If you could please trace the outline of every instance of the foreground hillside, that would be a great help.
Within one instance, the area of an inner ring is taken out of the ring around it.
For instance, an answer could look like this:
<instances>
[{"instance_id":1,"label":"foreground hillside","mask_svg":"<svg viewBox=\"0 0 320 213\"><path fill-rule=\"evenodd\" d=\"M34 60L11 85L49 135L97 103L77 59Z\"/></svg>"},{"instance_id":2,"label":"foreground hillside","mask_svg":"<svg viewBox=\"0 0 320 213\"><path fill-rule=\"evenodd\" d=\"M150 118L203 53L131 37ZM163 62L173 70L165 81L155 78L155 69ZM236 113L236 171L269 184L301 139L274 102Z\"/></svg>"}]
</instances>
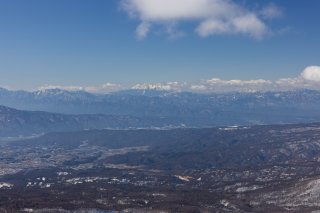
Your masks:
<instances>
[{"instance_id":1,"label":"foreground hillside","mask_svg":"<svg viewBox=\"0 0 320 213\"><path fill-rule=\"evenodd\" d=\"M84 209L107 211L148 212L309 212L320 210L319 202L320 180L320 124L281 125L195 129L149 130L101 130L47 134L40 137L21 141L1 142L0 149L1 162L0 167L0 206L1 210L46 212L53 209L57 212Z\"/></svg>"}]
</instances>

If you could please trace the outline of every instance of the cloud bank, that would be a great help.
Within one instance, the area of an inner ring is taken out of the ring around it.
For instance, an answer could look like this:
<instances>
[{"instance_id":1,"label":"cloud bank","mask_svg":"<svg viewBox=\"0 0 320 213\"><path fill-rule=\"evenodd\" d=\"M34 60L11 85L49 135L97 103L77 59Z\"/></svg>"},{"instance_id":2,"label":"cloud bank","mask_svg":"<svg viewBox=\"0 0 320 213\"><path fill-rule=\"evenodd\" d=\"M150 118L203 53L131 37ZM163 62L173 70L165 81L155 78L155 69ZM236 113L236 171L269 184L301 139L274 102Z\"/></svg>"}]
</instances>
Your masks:
<instances>
[{"instance_id":1,"label":"cloud bank","mask_svg":"<svg viewBox=\"0 0 320 213\"><path fill-rule=\"evenodd\" d=\"M299 76L292 78L284 78L273 81L261 79L251 80L225 80L218 78L214 78L207 80L202 80L195 82L176 82L150 83L141 83L133 85L127 84L128 85L108 83L98 86L73 86L51 85L42 86L37 89L42 90L58 89L70 91L83 91L93 93L110 93L123 90L128 90L132 89L137 90L155 90L166 91L185 92L208 93L242 92L255 92L278 91L287 91L303 89L307 89L320 90L320 66L309 66L304 69Z\"/></svg>"},{"instance_id":2,"label":"cloud bank","mask_svg":"<svg viewBox=\"0 0 320 213\"><path fill-rule=\"evenodd\" d=\"M136 34L139 39L142 39L146 37L154 26L159 26L163 27L165 32L171 36L175 36L174 34L181 31L172 29L172 26L176 27L179 23L188 21L197 23L196 24L195 32L202 37L206 37L214 35L225 34L237 35L238 34L248 36L257 39L261 39L269 33L269 29L264 20L265 19L272 19L281 17L282 12L276 5L271 4L258 11L250 10L241 5L237 4L231 0L120 0L120 7L132 18L138 19L140 22L136 30Z\"/></svg>"},{"instance_id":3,"label":"cloud bank","mask_svg":"<svg viewBox=\"0 0 320 213\"><path fill-rule=\"evenodd\" d=\"M311 67L307 67L301 74L302 78L308 81L316 82L320 82L320 67L318 66L309 66Z\"/></svg>"},{"instance_id":4,"label":"cloud bank","mask_svg":"<svg viewBox=\"0 0 320 213\"><path fill-rule=\"evenodd\" d=\"M37 89L40 91L51 90L56 89L70 91L82 91L92 93L108 93L117 91L122 90L127 88L126 86L119 84L110 83L106 83L100 86L77 86L59 85L48 85L42 86Z\"/></svg>"}]
</instances>

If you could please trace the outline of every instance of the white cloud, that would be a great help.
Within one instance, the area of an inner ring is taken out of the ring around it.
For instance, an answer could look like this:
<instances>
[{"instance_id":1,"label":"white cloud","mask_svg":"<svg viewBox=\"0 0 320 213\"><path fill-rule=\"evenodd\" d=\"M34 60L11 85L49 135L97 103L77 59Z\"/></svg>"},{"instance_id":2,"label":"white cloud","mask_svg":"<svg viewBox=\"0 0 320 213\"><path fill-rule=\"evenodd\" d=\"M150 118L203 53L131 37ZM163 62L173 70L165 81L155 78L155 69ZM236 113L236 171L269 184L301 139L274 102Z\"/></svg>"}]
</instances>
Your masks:
<instances>
[{"instance_id":1,"label":"white cloud","mask_svg":"<svg viewBox=\"0 0 320 213\"><path fill-rule=\"evenodd\" d=\"M230 26L228 26L223 22L216 20L208 20L204 21L198 26L196 30L199 35L203 37L205 37L216 34L224 34L230 32Z\"/></svg>"},{"instance_id":2,"label":"white cloud","mask_svg":"<svg viewBox=\"0 0 320 213\"><path fill-rule=\"evenodd\" d=\"M240 33L250 35L250 36L255 38L260 39L267 33L267 28L265 24L254 14L249 14L241 16L240 16L233 19L231 23L232 23L233 29L229 32Z\"/></svg>"},{"instance_id":3,"label":"white cloud","mask_svg":"<svg viewBox=\"0 0 320 213\"><path fill-rule=\"evenodd\" d=\"M190 89L193 91L197 91L201 92L202 91L206 91L207 89L208 88L204 85L191 85Z\"/></svg>"},{"instance_id":4,"label":"white cloud","mask_svg":"<svg viewBox=\"0 0 320 213\"><path fill-rule=\"evenodd\" d=\"M146 37L149 32L151 27L150 23L146 22L141 22L143 23L139 24L138 28L137 26L136 34L139 39L142 39Z\"/></svg>"},{"instance_id":5,"label":"white cloud","mask_svg":"<svg viewBox=\"0 0 320 213\"><path fill-rule=\"evenodd\" d=\"M159 90L168 91L172 90L177 91L181 91L183 89L184 85L184 83L174 82L168 82L166 83L147 83L137 84L133 86L132 85L132 89L145 90L150 90L148 89L155 90Z\"/></svg>"},{"instance_id":6,"label":"white cloud","mask_svg":"<svg viewBox=\"0 0 320 213\"><path fill-rule=\"evenodd\" d=\"M117 91L123 89L125 89L125 86L120 84L108 83L103 84L100 88L100 91L106 92L110 92Z\"/></svg>"},{"instance_id":7,"label":"white cloud","mask_svg":"<svg viewBox=\"0 0 320 213\"><path fill-rule=\"evenodd\" d=\"M263 8L260 12L261 15L265 18L270 19L281 18L283 15L283 11L279 7L272 3L270 3L270 4Z\"/></svg>"},{"instance_id":8,"label":"white cloud","mask_svg":"<svg viewBox=\"0 0 320 213\"><path fill-rule=\"evenodd\" d=\"M231 0L121 0L121 8L128 13L130 17L141 20L137 28L136 33L138 38L144 38L149 34L153 25L162 26L166 29L173 23L177 24L184 21L191 21L197 23L197 26L195 30L200 36L205 37L212 35L223 34L240 34L252 37L256 39L260 39L267 35L269 30L262 18L274 18L280 16L280 10L273 4L269 5L261 11L251 11ZM165 32L171 35L172 30L165 30Z\"/></svg>"},{"instance_id":9,"label":"white cloud","mask_svg":"<svg viewBox=\"0 0 320 213\"><path fill-rule=\"evenodd\" d=\"M320 66L310 66L306 68L305 69L301 74L302 78L308 81L320 82Z\"/></svg>"},{"instance_id":10,"label":"white cloud","mask_svg":"<svg viewBox=\"0 0 320 213\"><path fill-rule=\"evenodd\" d=\"M269 89L273 87L273 82L268 80L259 79L255 80L223 80L218 78L215 78L201 82L206 87L206 91L204 92L247 92L264 91ZM191 87L191 90L193 90L193 87Z\"/></svg>"},{"instance_id":11,"label":"white cloud","mask_svg":"<svg viewBox=\"0 0 320 213\"><path fill-rule=\"evenodd\" d=\"M263 38L266 34L268 30L265 24L254 14L248 14L246 15L237 17L230 20L224 21L213 19L209 19L204 21L198 26L196 30L199 35L203 37L206 37L211 35L224 34L241 34L248 35L254 38L259 39Z\"/></svg>"},{"instance_id":12,"label":"white cloud","mask_svg":"<svg viewBox=\"0 0 320 213\"><path fill-rule=\"evenodd\" d=\"M172 91L181 92L187 92L212 93L216 92L220 93L227 92L235 92L280 91L287 91L301 89L311 89L320 90L320 66L309 66L303 70L299 76L291 78L283 78L273 81L261 79L251 80L240 80L236 79L232 80L225 80L218 78L214 78L207 80L203 80L195 82L176 82L150 83L131 84L126 85L120 84L108 83L98 86L72 86L50 85L38 88L39 90L58 89L73 91L84 91L94 93L108 93L127 89L150 90Z\"/></svg>"},{"instance_id":13,"label":"white cloud","mask_svg":"<svg viewBox=\"0 0 320 213\"><path fill-rule=\"evenodd\" d=\"M40 90L49 90L58 89L70 91L84 91L86 90L85 87L79 86L71 86L55 85L45 85L47 86L42 86L37 89Z\"/></svg>"},{"instance_id":14,"label":"white cloud","mask_svg":"<svg viewBox=\"0 0 320 213\"><path fill-rule=\"evenodd\" d=\"M225 85L268 85L272 84L272 81L262 79L252 80L222 80L218 78L212 78L214 79L206 80L206 83L209 85L218 85L216 84Z\"/></svg>"},{"instance_id":15,"label":"white cloud","mask_svg":"<svg viewBox=\"0 0 320 213\"><path fill-rule=\"evenodd\" d=\"M57 89L69 91L83 91L91 93L107 93L121 90L125 89L129 89L125 85L109 83L106 83L100 86L75 86L57 85L48 85L39 87L38 90L44 91L47 90Z\"/></svg>"}]
</instances>

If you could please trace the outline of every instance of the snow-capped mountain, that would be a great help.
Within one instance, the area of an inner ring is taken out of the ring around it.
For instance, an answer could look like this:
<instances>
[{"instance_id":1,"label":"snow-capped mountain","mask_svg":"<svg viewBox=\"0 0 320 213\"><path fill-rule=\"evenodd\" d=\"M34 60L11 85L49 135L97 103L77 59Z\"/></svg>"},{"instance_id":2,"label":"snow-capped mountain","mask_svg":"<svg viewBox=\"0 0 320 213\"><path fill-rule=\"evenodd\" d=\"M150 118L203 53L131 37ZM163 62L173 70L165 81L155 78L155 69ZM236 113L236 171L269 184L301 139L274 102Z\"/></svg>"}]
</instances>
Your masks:
<instances>
[{"instance_id":1,"label":"snow-capped mountain","mask_svg":"<svg viewBox=\"0 0 320 213\"><path fill-rule=\"evenodd\" d=\"M108 94L94 94L83 91L69 91L57 89L43 90L33 92L21 91L11 91L3 89L0 92L0 105L16 108L22 110L27 110L46 111L54 113L77 114L98 114L122 116L130 116L142 118L147 118L166 119L165 125L184 125L190 127L201 127L210 126L233 125L237 124L244 125L257 124L280 123L313 122L320 120L320 114L319 110L320 102L320 91L305 90L278 92L258 92L236 93L215 93L205 94L185 92L167 91L152 89L140 89L120 91ZM160 126L165 123L159 122Z\"/></svg>"}]
</instances>

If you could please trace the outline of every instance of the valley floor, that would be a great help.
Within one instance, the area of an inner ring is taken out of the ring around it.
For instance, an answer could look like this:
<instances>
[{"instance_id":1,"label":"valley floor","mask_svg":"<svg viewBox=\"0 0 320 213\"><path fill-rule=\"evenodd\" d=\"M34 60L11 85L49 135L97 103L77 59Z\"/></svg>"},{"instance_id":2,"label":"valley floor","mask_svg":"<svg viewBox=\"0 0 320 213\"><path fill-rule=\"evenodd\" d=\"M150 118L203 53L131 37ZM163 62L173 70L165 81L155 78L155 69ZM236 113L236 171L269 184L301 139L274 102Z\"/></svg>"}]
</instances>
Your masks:
<instances>
[{"instance_id":1,"label":"valley floor","mask_svg":"<svg viewBox=\"0 0 320 213\"><path fill-rule=\"evenodd\" d=\"M320 205L320 124L302 124L298 125L264 126L196 129L152 130L109 130L60 133L52 133L38 137L23 140L0 142L0 212L157 212L319 212Z\"/></svg>"}]
</instances>

